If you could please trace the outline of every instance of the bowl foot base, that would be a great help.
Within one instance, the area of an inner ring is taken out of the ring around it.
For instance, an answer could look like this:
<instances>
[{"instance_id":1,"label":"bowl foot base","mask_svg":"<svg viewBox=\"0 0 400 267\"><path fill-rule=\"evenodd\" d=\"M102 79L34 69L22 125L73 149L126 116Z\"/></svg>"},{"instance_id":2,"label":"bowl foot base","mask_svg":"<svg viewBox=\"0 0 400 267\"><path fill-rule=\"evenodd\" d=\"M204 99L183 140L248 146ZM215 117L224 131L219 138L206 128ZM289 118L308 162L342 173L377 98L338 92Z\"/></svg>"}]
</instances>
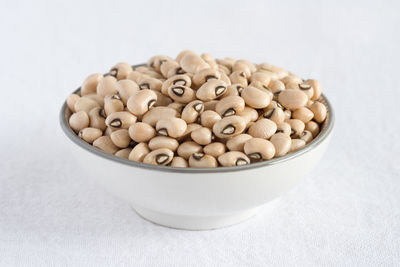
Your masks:
<instances>
[{"instance_id":1,"label":"bowl foot base","mask_svg":"<svg viewBox=\"0 0 400 267\"><path fill-rule=\"evenodd\" d=\"M149 221L159 225L177 229L192 230L210 230L230 226L244 221L255 215L258 209L258 208L251 209L227 215L217 216L209 216L205 217L197 216L190 216L169 214L158 212L143 208L133 207L136 212L143 218Z\"/></svg>"}]
</instances>

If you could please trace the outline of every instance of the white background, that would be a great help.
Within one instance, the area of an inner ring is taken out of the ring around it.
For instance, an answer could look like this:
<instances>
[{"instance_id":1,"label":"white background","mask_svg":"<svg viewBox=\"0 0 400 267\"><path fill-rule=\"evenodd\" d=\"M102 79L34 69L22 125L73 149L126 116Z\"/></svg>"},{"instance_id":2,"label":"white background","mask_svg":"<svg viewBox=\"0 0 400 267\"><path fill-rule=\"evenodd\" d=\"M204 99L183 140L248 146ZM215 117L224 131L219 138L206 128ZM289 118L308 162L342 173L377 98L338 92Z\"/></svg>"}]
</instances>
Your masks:
<instances>
[{"instance_id":1,"label":"white background","mask_svg":"<svg viewBox=\"0 0 400 267\"><path fill-rule=\"evenodd\" d=\"M248 1L167 1L163 2L141 1L25 1L9 1L1 0L0 12L0 266L307 266L400 266L400 121L399 117L400 81L400 4L395 1L324 2ZM273 210L266 209L246 223L216 231L191 232L168 229L148 223L137 216L127 203L108 194L81 171L58 124L58 113L63 101L90 73L107 71L115 62L142 63L155 54L175 55L184 49L206 52L220 58L228 56L247 59L257 62L267 61L286 68L306 78L317 78L322 82L324 92L334 105L337 117L333 141L322 161L297 189L279 199Z\"/></svg>"}]
</instances>

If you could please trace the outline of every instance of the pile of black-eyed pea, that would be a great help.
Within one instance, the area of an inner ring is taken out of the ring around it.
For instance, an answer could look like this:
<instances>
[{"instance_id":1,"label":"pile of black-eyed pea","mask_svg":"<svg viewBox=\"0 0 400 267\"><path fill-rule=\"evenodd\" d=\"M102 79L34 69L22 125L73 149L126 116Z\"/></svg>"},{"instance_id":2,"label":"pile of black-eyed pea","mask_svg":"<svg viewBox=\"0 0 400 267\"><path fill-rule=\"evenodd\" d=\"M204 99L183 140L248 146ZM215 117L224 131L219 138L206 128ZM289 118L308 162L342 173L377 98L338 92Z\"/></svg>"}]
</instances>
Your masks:
<instances>
[{"instance_id":1,"label":"pile of black-eyed pea","mask_svg":"<svg viewBox=\"0 0 400 267\"><path fill-rule=\"evenodd\" d=\"M238 166L280 157L303 147L319 134L320 128L327 116L326 106L320 101L321 85L316 79L304 80L298 76L282 68L266 63L254 64L246 60L236 60L232 58L215 59L209 54L199 55L192 51L184 50L174 59L167 56L153 56L145 65L134 67L126 63L119 63L112 67L108 74L92 74L85 79L78 93L70 95L67 100L67 106L73 112L69 119L69 125L84 141L106 152L122 158L149 164L183 167L212 168L222 166Z\"/></svg>"}]
</instances>

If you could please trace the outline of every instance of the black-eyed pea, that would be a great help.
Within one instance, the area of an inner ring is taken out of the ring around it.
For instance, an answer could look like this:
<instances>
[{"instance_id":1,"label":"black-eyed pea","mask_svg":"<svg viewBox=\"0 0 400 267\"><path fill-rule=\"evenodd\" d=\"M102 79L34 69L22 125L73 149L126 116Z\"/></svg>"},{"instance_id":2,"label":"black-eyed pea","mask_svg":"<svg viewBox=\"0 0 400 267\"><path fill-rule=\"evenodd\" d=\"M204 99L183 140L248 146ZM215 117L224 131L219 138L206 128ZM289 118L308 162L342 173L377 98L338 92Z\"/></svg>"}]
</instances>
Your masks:
<instances>
[{"instance_id":1,"label":"black-eyed pea","mask_svg":"<svg viewBox=\"0 0 400 267\"><path fill-rule=\"evenodd\" d=\"M230 151L223 154L218 157L218 161L223 167L240 166L250 164L250 160L244 153L237 151Z\"/></svg>"},{"instance_id":2,"label":"black-eyed pea","mask_svg":"<svg viewBox=\"0 0 400 267\"><path fill-rule=\"evenodd\" d=\"M290 150L291 148L292 140L289 135L287 135L283 133L276 133L270 138L270 142L274 145L275 149L275 157L278 157L286 155Z\"/></svg>"},{"instance_id":3,"label":"black-eyed pea","mask_svg":"<svg viewBox=\"0 0 400 267\"><path fill-rule=\"evenodd\" d=\"M289 82L285 84L285 88L288 89L299 89L299 87L300 83L292 81L289 81Z\"/></svg>"},{"instance_id":4,"label":"black-eyed pea","mask_svg":"<svg viewBox=\"0 0 400 267\"><path fill-rule=\"evenodd\" d=\"M246 87L248 86L248 82L246 74L244 71L233 71L229 76L229 78L232 84L238 84L242 86L242 87Z\"/></svg>"},{"instance_id":5,"label":"black-eyed pea","mask_svg":"<svg viewBox=\"0 0 400 267\"><path fill-rule=\"evenodd\" d=\"M115 131L116 129L113 130L111 127L107 127L104 131L103 135L106 136L111 136L112 132Z\"/></svg>"},{"instance_id":6,"label":"black-eyed pea","mask_svg":"<svg viewBox=\"0 0 400 267\"><path fill-rule=\"evenodd\" d=\"M111 76L106 76L98 82L96 90L97 94L103 97L110 95L113 95L118 93L117 86L117 80L115 77Z\"/></svg>"},{"instance_id":7,"label":"black-eyed pea","mask_svg":"<svg viewBox=\"0 0 400 267\"><path fill-rule=\"evenodd\" d=\"M131 65L127 63L123 62L120 62L115 65L110 69L109 74L114 77L118 80L126 79L128 74L133 71Z\"/></svg>"},{"instance_id":8,"label":"black-eyed pea","mask_svg":"<svg viewBox=\"0 0 400 267\"><path fill-rule=\"evenodd\" d=\"M75 101L74 108L75 112L84 111L87 113L94 108L99 107L101 106L94 100L86 97L81 97Z\"/></svg>"},{"instance_id":9,"label":"black-eyed pea","mask_svg":"<svg viewBox=\"0 0 400 267\"><path fill-rule=\"evenodd\" d=\"M275 93L280 92L284 90L285 90L285 86L283 82L277 79L275 80L271 80L269 84L268 83L268 87L271 91L271 92L275 94Z\"/></svg>"},{"instance_id":10,"label":"black-eyed pea","mask_svg":"<svg viewBox=\"0 0 400 267\"><path fill-rule=\"evenodd\" d=\"M140 162L143 162L144 157L149 153L150 153L150 150L147 144L145 143L139 143L133 148L128 157L129 160Z\"/></svg>"},{"instance_id":11,"label":"black-eyed pea","mask_svg":"<svg viewBox=\"0 0 400 267\"><path fill-rule=\"evenodd\" d=\"M298 89L302 91L307 95L308 99L311 99L313 97L314 91L311 85L306 83L300 83L302 84L298 84Z\"/></svg>"},{"instance_id":12,"label":"black-eyed pea","mask_svg":"<svg viewBox=\"0 0 400 267\"><path fill-rule=\"evenodd\" d=\"M290 147L290 152L294 152L297 151L302 148L306 145L306 142L304 140L300 139L292 139L291 148Z\"/></svg>"},{"instance_id":13,"label":"black-eyed pea","mask_svg":"<svg viewBox=\"0 0 400 267\"><path fill-rule=\"evenodd\" d=\"M250 80L252 82L257 81L261 83L262 84L267 85L269 84L271 80L274 75L270 74L267 72L256 72L251 75Z\"/></svg>"},{"instance_id":14,"label":"black-eyed pea","mask_svg":"<svg viewBox=\"0 0 400 267\"><path fill-rule=\"evenodd\" d=\"M223 65L219 64L218 64L217 68L220 73L223 73L228 76L228 79L230 74L231 74L231 70L227 67Z\"/></svg>"},{"instance_id":15,"label":"black-eyed pea","mask_svg":"<svg viewBox=\"0 0 400 267\"><path fill-rule=\"evenodd\" d=\"M172 85L172 86L168 88L168 93L169 97L173 99L174 101L186 104L196 99L196 92L192 89L190 87L177 85Z\"/></svg>"},{"instance_id":16,"label":"black-eyed pea","mask_svg":"<svg viewBox=\"0 0 400 267\"><path fill-rule=\"evenodd\" d=\"M67 101L67 105L69 109L73 112L76 112L75 108L75 104L80 98L80 96L76 94L72 94L68 96Z\"/></svg>"},{"instance_id":17,"label":"black-eyed pea","mask_svg":"<svg viewBox=\"0 0 400 267\"><path fill-rule=\"evenodd\" d=\"M190 123L186 125L188 126L187 127L185 133L179 138L177 139L181 142L182 141L192 141L190 136L192 132L193 131L197 129L203 127L200 124L196 123Z\"/></svg>"},{"instance_id":18,"label":"black-eyed pea","mask_svg":"<svg viewBox=\"0 0 400 267\"><path fill-rule=\"evenodd\" d=\"M113 142L117 147L122 148L126 148L130 145L131 141L131 139L130 137L127 129L118 129L120 130L113 131L110 135L110 137Z\"/></svg>"},{"instance_id":19,"label":"black-eyed pea","mask_svg":"<svg viewBox=\"0 0 400 267\"><path fill-rule=\"evenodd\" d=\"M112 141L110 137L108 136L101 136L94 141L93 144L94 147L98 148L107 153L112 154L116 153L119 149Z\"/></svg>"},{"instance_id":20,"label":"black-eyed pea","mask_svg":"<svg viewBox=\"0 0 400 267\"><path fill-rule=\"evenodd\" d=\"M104 109L98 107L91 110L90 110L88 115L90 120L90 127L99 129L103 132L106 128L107 127L105 123L106 116L104 110Z\"/></svg>"},{"instance_id":21,"label":"black-eyed pea","mask_svg":"<svg viewBox=\"0 0 400 267\"><path fill-rule=\"evenodd\" d=\"M314 121L310 121L305 124L305 130L309 131L311 132L313 137L315 138L319 133L320 129L319 124Z\"/></svg>"},{"instance_id":22,"label":"black-eyed pea","mask_svg":"<svg viewBox=\"0 0 400 267\"><path fill-rule=\"evenodd\" d=\"M134 141L139 143L142 142L147 142L151 139L156 135L156 132L154 128L148 124L143 122L136 122L129 127L129 135Z\"/></svg>"},{"instance_id":23,"label":"black-eyed pea","mask_svg":"<svg viewBox=\"0 0 400 267\"><path fill-rule=\"evenodd\" d=\"M159 79L153 78L144 78L146 79L142 79L138 85L140 90L147 89L149 89L157 91L161 91L162 83Z\"/></svg>"},{"instance_id":24,"label":"black-eyed pea","mask_svg":"<svg viewBox=\"0 0 400 267\"><path fill-rule=\"evenodd\" d=\"M107 116L107 117L105 122L107 126L112 128L113 130L122 129L128 129L131 125L135 123L137 119L134 115L129 112L123 111L119 112L115 112Z\"/></svg>"},{"instance_id":25,"label":"black-eyed pea","mask_svg":"<svg viewBox=\"0 0 400 267\"><path fill-rule=\"evenodd\" d=\"M160 148L162 149L159 149L152 151L145 156L143 160L143 163L157 165L163 165L163 166L167 165L172 161L174 154L171 150L164 148Z\"/></svg>"},{"instance_id":26,"label":"black-eyed pea","mask_svg":"<svg viewBox=\"0 0 400 267\"><path fill-rule=\"evenodd\" d=\"M125 106L126 105L128 100L132 95L138 91L139 91L139 87L138 86L134 81L126 79L122 80L119 80L117 83L117 89L118 93L121 98L121 99Z\"/></svg>"},{"instance_id":27,"label":"black-eyed pea","mask_svg":"<svg viewBox=\"0 0 400 267\"><path fill-rule=\"evenodd\" d=\"M186 105L182 111L181 116L182 119L188 123L192 123L196 121L204 110L204 104L202 101L198 100L194 100Z\"/></svg>"},{"instance_id":28,"label":"black-eyed pea","mask_svg":"<svg viewBox=\"0 0 400 267\"><path fill-rule=\"evenodd\" d=\"M320 123L321 123L326 119L327 113L327 109L325 105L318 101L315 101L310 107L310 109L314 115L313 119L317 122Z\"/></svg>"},{"instance_id":29,"label":"black-eyed pea","mask_svg":"<svg viewBox=\"0 0 400 267\"><path fill-rule=\"evenodd\" d=\"M216 69L212 68L204 68L206 69L202 69L194 74L193 79L193 84L196 86L200 86L209 80L214 79L219 79L221 78L221 74Z\"/></svg>"},{"instance_id":30,"label":"black-eyed pea","mask_svg":"<svg viewBox=\"0 0 400 267\"><path fill-rule=\"evenodd\" d=\"M204 102L204 111L210 110L215 111L216 109L216 104L220 101L218 100L212 100L210 101Z\"/></svg>"},{"instance_id":31,"label":"black-eyed pea","mask_svg":"<svg viewBox=\"0 0 400 267\"><path fill-rule=\"evenodd\" d=\"M209 110L202 112L200 116L200 122L202 126L212 129L214 125L217 121L221 120L221 116L216 112L212 110Z\"/></svg>"},{"instance_id":32,"label":"black-eyed pea","mask_svg":"<svg viewBox=\"0 0 400 267\"><path fill-rule=\"evenodd\" d=\"M206 127L202 127L197 129L196 129L191 132L191 136L192 140L201 145L206 145L210 144L213 140L213 135L212 130Z\"/></svg>"},{"instance_id":33,"label":"black-eyed pea","mask_svg":"<svg viewBox=\"0 0 400 267\"><path fill-rule=\"evenodd\" d=\"M170 165L171 167L180 168L185 168L189 166L188 162L184 158L177 156L175 157L173 157L173 158Z\"/></svg>"},{"instance_id":34,"label":"black-eyed pea","mask_svg":"<svg viewBox=\"0 0 400 267\"><path fill-rule=\"evenodd\" d=\"M286 89L279 94L278 99L279 103L285 107L286 108L291 110L295 110L305 106L308 100L308 98L306 94L300 90L296 89Z\"/></svg>"},{"instance_id":35,"label":"black-eyed pea","mask_svg":"<svg viewBox=\"0 0 400 267\"><path fill-rule=\"evenodd\" d=\"M246 76L246 77L250 77L252 74L252 73L256 72L257 69L255 65L249 61L240 59L241 60L236 60L232 66L232 70L233 72L237 71L241 71L245 72Z\"/></svg>"},{"instance_id":36,"label":"black-eyed pea","mask_svg":"<svg viewBox=\"0 0 400 267\"><path fill-rule=\"evenodd\" d=\"M294 119L298 119L306 123L314 118L314 114L311 110L306 107L302 107L298 109L297 109L292 112L292 118Z\"/></svg>"},{"instance_id":37,"label":"black-eyed pea","mask_svg":"<svg viewBox=\"0 0 400 267\"><path fill-rule=\"evenodd\" d=\"M246 126L246 120L239 116L233 115L234 116L225 117L218 121L213 125L213 132L217 137L222 138L226 138L235 136L240 134L244 131Z\"/></svg>"},{"instance_id":38,"label":"black-eyed pea","mask_svg":"<svg viewBox=\"0 0 400 267\"><path fill-rule=\"evenodd\" d=\"M275 108L266 109L262 115L263 118L269 119L273 121L277 124L284 122L285 118L285 114L283 110L279 107L273 107Z\"/></svg>"},{"instance_id":39,"label":"black-eyed pea","mask_svg":"<svg viewBox=\"0 0 400 267\"><path fill-rule=\"evenodd\" d=\"M180 144L177 150L177 154L181 157L187 160L188 160L190 156L194 153L197 153L202 152L202 146L192 141L187 141Z\"/></svg>"},{"instance_id":40,"label":"black-eyed pea","mask_svg":"<svg viewBox=\"0 0 400 267\"><path fill-rule=\"evenodd\" d=\"M247 105L254 108L258 109L267 107L270 103L271 101L271 97L269 93L252 86L249 86L243 89L241 96L244 100L246 104Z\"/></svg>"},{"instance_id":41,"label":"black-eyed pea","mask_svg":"<svg viewBox=\"0 0 400 267\"><path fill-rule=\"evenodd\" d=\"M142 122L144 122L154 127L158 121L162 119L166 119L176 117L178 117L178 113L175 109L167 107L155 107L146 112L142 118Z\"/></svg>"},{"instance_id":42,"label":"black-eyed pea","mask_svg":"<svg viewBox=\"0 0 400 267\"><path fill-rule=\"evenodd\" d=\"M165 136L169 136L175 138L181 137L185 132L187 127L187 123L183 120L179 118L170 118L168 119L163 119L159 120L156 124L156 130L159 135Z\"/></svg>"},{"instance_id":43,"label":"black-eyed pea","mask_svg":"<svg viewBox=\"0 0 400 267\"><path fill-rule=\"evenodd\" d=\"M244 144L249 140L253 138L251 135L247 134L240 134L227 140L226 145L227 148L231 151L239 151L243 152L244 150Z\"/></svg>"},{"instance_id":44,"label":"black-eyed pea","mask_svg":"<svg viewBox=\"0 0 400 267\"><path fill-rule=\"evenodd\" d=\"M130 112L136 116L140 116L144 114L148 111L153 107L157 100L157 94L153 91L148 89L144 89L137 92L130 97L127 102L127 107Z\"/></svg>"},{"instance_id":45,"label":"black-eyed pea","mask_svg":"<svg viewBox=\"0 0 400 267\"><path fill-rule=\"evenodd\" d=\"M183 70L189 73L196 73L201 70L210 67L201 57L196 54L197 53L191 52L193 53L188 53L181 58L179 62L179 63Z\"/></svg>"},{"instance_id":46,"label":"black-eyed pea","mask_svg":"<svg viewBox=\"0 0 400 267\"><path fill-rule=\"evenodd\" d=\"M178 141L175 139L170 137L162 136L154 136L148 143L148 147L152 150L154 150L162 148L166 148L170 150L175 152L177 149L179 145Z\"/></svg>"},{"instance_id":47,"label":"black-eyed pea","mask_svg":"<svg viewBox=\"0 0 400 267\"><path fill-rule=\"evenodd\" d=\"M280 67L266 63L262 63L256 66L259 71L267 71L275 73L277 75L278 79L280 79L288 75L288 71Z\"/></svg>"},{"instance_id":48,"label":"black-eyed pea","mask_svg":"<svg viewBox=\"0 0 400 267\"><path fill-rule=\"evenodd\" d=\"M292 115L292 114L291 110L287 109L284 109L285 119L285 121L290 119Z\"/></svg>"},{"instance_id":49,"label":"black-eyed pea","mask_svg":"<svg viewBox=\"0 0 400 267\"><path fill-rule=\"evenodd\" d=\"M246 125L247 125L251 122L255 121L258 119L259 115L256 109L246 106L245 106L243 110L236 114L244 119L245 119Z\"/></svg>"},{"instance_id":50,"label":"black-eyed pea","mask_svg":"<svg viewBox=\"0 0 400 267\"><path fill-rule=\"evenodd\" d=\"M143 73L136 70L135 70L131 72L130 72L127 77L127 79L134 81L136 84L140 83L140 81L146 78L152 77L148 75Z\"/></svg>"},{"instance_id":51,"label":"black-eyed pea","mask_svg":"<svg viewBox=\"0 0 400 267\"><path fill-rule=\"evenodd\" d=\"M216 158L225 153L226 151L226 147L224 143L218 142L214 142L207 145L203 148L204 153L205 153L212 156Z\"/></svg>"},{"instance_id":52,"label":"black-eyed pea","mask_svg":"<svg viewBox=\"0 0 400 267\"><path fill-rule=\"evenodd\" d=\"M288 73L288 75L282 78L281 79L281 80L285 85L288 84L292 83L293 84L297 83L298 84L302 83L304 81L297 75L292 73ZM287 86L286 88L288 88Z\"/></svg>"},{"instance_id":53,"label":"black-eyed pea","mask_svg":"<svg viewBox=\"0 0 400 267\"><path fill-rule=\"evenodd\" d=\"M85 111L79 111L77 112L72 114L69 119L69 124L72 129L73 130L77 133L81 130L88 127L89 125L89 117Z\"/></svg>"},{"instance_id":54,"label":"black-eyed pea","mask_svg":"<svg viewBox=\"0 0 400 267\"><path fill-rule=\"evenodd\" d=\"M224 81L226 84L228 86L232 84L230 79L228 75L223 72L220 72L221 77L220 80Z\"/></svg>"},{"instance_id":55,"label":"black-eyed pea","mask_svg":"<svg viewBox=\"0 0 400 267\"><path fill-rule=\"evenodd\" d=\"M218 59L216 60L218 64L219 64L224 66L230 70L231 70L234 63L235 63L236 59L227 57L227 58L222 59Z\"/></svg>"},{"instance_id":56,"label":"black-eyed pea","mask_svg":"<svg viewBox=\"0 0 400 267\"><path fill-rule=\"evenodd\" d=\"M217 63L215 58L211 55L207 53L204 53L199 56L212 68L217 69Z\"/></svg>"},{"instance_id":57,"label":"black-eyed pea","mask_svg":"<svg viewBox=\"0 0 400 267\"><path fill-rule=\"evenodd\" d=\"M121 149L117 151L114 155L120 158L128 159L130 154L132 150L132 148L123 148L125 149Z\"/></svg>"},{"instance_id":58,"label":"black-eyed pea","mask_svg":"<svg viewBox=\"0 0 400 267\"><path fill-rule=\"evenodd\" d=\"M220 114L222 118L223 117L226 117L235 115L240 112L244 110L245 104L245 103L242 97L238 96L227 96L229 97L225 97L219 101L216 105L216 112Z\"/></svg>"},{"instance_id":59,"label":"black-eyed pea","mask_svg":"<svg viewBox=\"0 0 400 267\"><path fill-rule=\"evenodd\" d=\"M152 90L157 96L157 101L155 102L153 106L155 107L160 106L167 106L173 102L173 100L169 97L165 95L158 91Z\"/></svg>"},{"instance_id":60,"label":"black-eyed pea","mask_svg":"<svg viewBox=\"0 0 400 267\"><path fill-rule=\"evenodd\" d=\"M275 148L273 144L269 141L265 139L259 138L250 138L244 145L244 153L251 159L255 161L262 160L268 160L273 158L275 154Z\"/></svg>"},{"instance_id":61,"label":"black-eyed pea","mask_svg":"<svg viewBox=\"0 0 400 267\"><path fill-rule=\"evenodd\" d=\"M98 73L94 73L96 74L89 75L84 81L81 87L80 92L81 96L96 93L96 89L99 82L101 80L104 78L103 74Z\"/></svg>"},{"instance_id":62,"label":"black-eyed pea","mask_svg":"<svg viewBox=\"0 0 400 267\"><path fill-rule=\"evenodd\" d=\"M196 95L197 98L203 101L209 101L214 100L219 97L223 95L226 92L227 86L225 82L221 80L211 79L205 83L197 90Z\"/></svg>"},{"instance_id":63,"label":"black-eyed pea","mask_svg":"<svg viewBox=\"0 0 400 267\"><path fill-rule=\"evenodd\" d=\"M104 110L106 114L107 115L108 115L115 112L119 112L124 110L124 105L119 94L114 94L116 95L110 95L105 97L104 100Z\"/></svg>"},{"instance_id":64,"label":"black-eyed pea","mask_svg":"<svg viewBox=\"0 0 400 267\"><path fill-rule=\"evenodd\" d=\"M82 96L82 98L87 98L91 99L95 101L99 104L100 107L104 107L104 97L101 96L96 94L97 93L92 93L94 94L90 94Z\"/></svg>"},{"instance_id":65,"label":"black-eyed pea","mask_svg":"<svg viewBox=\"0 0 400 267\"><path fill-rule=\"evenodd\" d=\"M78 136L82 139L88 143L92 144L95 140L101 136L102 136L103 132L100 129L88 127L79 131Z\"/></svg>"},{"instance_id":66,"label":"black-eyed pea","mask_svg":"<svg viewBox=\"0 0 400 267\"><path fill-rule=\"evenodd\" d=\"M161 91L164 95L168 95L168 88L174 85L180 86L184 86L191 87L192 81L191 83L191 79L188 75L184 74L179 74L181 75L175 75L169 78L162 83Z\"/></svg>"},{"instance_id":67,"label":"black-eyed pea","mask_svg":"<svg viewBox=\"0 0 400 267\"><path fill-rule=\"evenodd\" d=\"M189 158L189 165L190 167L201 168L214 168L218 167L218 163L216 159L213 156L205 154L200 152L201 153L193 153Z\"/></svg>"},{"instance_id":68,"label":"black-eyed pea","mask_svg":"<svg viewBox=\"0 0 400 267\"><path fill-rule=\"evenodd\" d=\"M304 140L306 143L307 144L313 140L313 136L311 132L307 130L304 130L302 134L300 135L300 139Z\"/></svg>"},{"instance_id":69,"label":"black-eyed pea","mask_svg":"<svg viewBox=\"0 0 400 267\"><path fill-rule=\"evenodd\" d=\"M183 113L182 112L185 106L185 104L177 102L173 102L171 103L170 103L167 107L171 108L175 110L179 113Z\"/></svg>"},{"instance_id":70,"label":"black-eyed pea","mask_svg":"<svg viewBox=\"0 0 400 267\"><path fill-rule=\"evenodd\" d=\"M277 124L277 128L276 133L282 133L288 136L292 135L291 134L291 128L290 124L286 122L282 122L282 123Z\"/></svg>"},{"instance_id":71,"label":"black-eyed pea","mask_svg":"<svg viewBox=\"0 0 400 267\"><path fill-rule=\"evenodd\" d=\"M244 87L242 85L238 84L232 84L227 87L227 90L223 97L224 98L230 96L240 96L242 91L243 91Z\"/></svg>"},{"instance_id":72,"label":"black-eyed pea","mask_svg":"<svg viewBox=\"0 0 400 267\"><path fill-rule=\"evenodd\" d=\"M322 91L320 82L318 80L312 79L308 79L310 80L307 80L303 83L307 84L311 85L311 86L313 89L313 97L312 95L311 100L318 100L320 98L321 94Z\"/></svg>"},{"instance_id":73,"label":"black-eyed pea","mask_svg":"<svg viewBox=\"0 0 400 267\"><path fill-rule=\"evenodd\" d=\"M305 128L305 124L303 121L296 119L290 119L286 121L290 126L291 128L291 138L298 138L303 132Z\"/></svg>"},{"instance_id":74,"label":"black-eyed pea","mask_svg":"<svg viewBox=\"0 0 400 267\"><path fill-rule=\"evenodd\" d=\"M255 122L248 130L248 132L251 136L259 138L268 139L276 132L277 128L277 126L275 122L271 120L263 118Z\"/></svg>"},{"instance_id":75,"label":"black-eyed pea","mask_svg":"<svg viewBox=\"0 0 400 267\"><path fill-rule=\"evenodd\" d=\"M160 71L165 78L169 78L175 75L182 74L186 73L185 72L176 61L170 61L172 60L164 62L163 62L161 66L160 67Z\"/></svg>"},{"instance_id":76,"label":"black-eyed pea","mask_svg":"<svg viewBox=\"0 0 400 267\"><path fill-rule=\"evenodd\" d=\"M171 58L167 56L160 55L158 56L154 56L150 58L147 62L147 66L154 69L155 70L159 72L162 64L167 61L172 60Z\"/></svg>"}]
</instances>

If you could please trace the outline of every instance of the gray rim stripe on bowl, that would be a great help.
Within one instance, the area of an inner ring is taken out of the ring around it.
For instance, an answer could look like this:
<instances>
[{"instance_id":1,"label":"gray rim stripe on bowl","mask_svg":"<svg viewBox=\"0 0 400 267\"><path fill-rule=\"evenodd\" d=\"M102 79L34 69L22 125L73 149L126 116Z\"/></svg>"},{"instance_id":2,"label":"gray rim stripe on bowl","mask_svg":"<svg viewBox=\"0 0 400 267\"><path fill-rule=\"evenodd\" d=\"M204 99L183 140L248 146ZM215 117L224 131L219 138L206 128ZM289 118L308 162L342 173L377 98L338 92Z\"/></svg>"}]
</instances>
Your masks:
<instances>
[{"instance_id":1,"label":"gray rim stripe on bowl","mask_svg":"<svg viewBox=\"0 0 400 267\"><path fill-rule=\"evenodd\" d=\"M59 115L61 127L68 138L74 143L84 149L100 157L129 166L136 167L165 172L188 173L206 173L229 172L235 172L277 164L291 159L301 155L313 149L317 146L329 135L333 128L334 122L334 113L331 104L322 93L321 101L326 105L328 113L327 119L326 119L318 136L303 148L295 152L292 152L284 156L265 161L257 162L246 165L229 167L205 168L175 168L168 166L163 166L147 164L126 159L120 158L114 155L106 153L99 149L87 143L77 136L73 130L69 126L66 112L68 108L65 100L63 104ZM144 64L132 66L135 67L141 66ZM78 92L80 89L79 87L74 93Z\"/></svg>"}]
</instances>

